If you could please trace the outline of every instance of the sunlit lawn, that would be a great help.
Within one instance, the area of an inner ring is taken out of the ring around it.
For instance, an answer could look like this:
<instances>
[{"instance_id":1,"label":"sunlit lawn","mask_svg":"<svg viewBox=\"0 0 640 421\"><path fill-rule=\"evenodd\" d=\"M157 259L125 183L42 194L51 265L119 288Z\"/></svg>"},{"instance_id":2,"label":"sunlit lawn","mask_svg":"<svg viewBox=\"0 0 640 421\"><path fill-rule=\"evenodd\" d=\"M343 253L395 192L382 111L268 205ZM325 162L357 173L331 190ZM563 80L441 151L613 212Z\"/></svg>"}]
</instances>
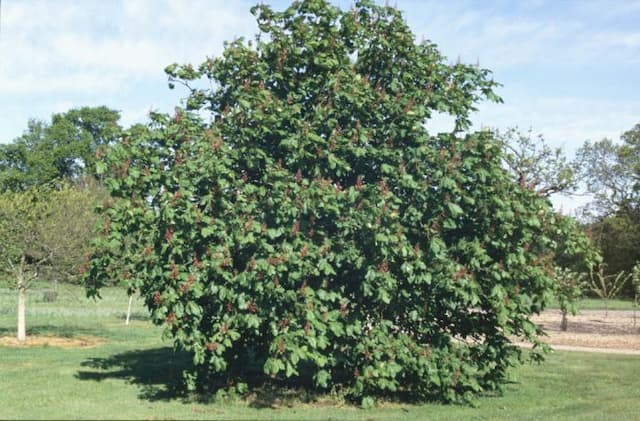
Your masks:
<instances>
[{"instance_id":1,"label":"sunlit lawn","mask_svg":"<svg viewBox=\"0 0 640 421\"><path fill-rule=\"evenodd\" d=\"M52 303L43 302L43 290L30 291L27 314L28 334L69 336L90 336L105 339L103 344L90 348L65 349L54 347L0 347L0 418L7 419L107 419L436 419L637 419L640 413L640 357L581 353L558 353L551 355L543 365L521 367L515 370L503 396L480 397L477 407L437 405L382 404L373 409L363 410L331 397L307 398L299 394L281 397L266 393L247 401L241 398L203 402L188 398L174 388L185 356L174 354L170 343L161 341L161 330L151 325L139 301L135 307L132 325L124 326L127 298L123 290L107 289L101 302L88 301L80 287L61 287L59 299ZM13 335L15 327L15 295L13 290L0 289L0 335Z\"/></svg>"},{"instance_id":2,"label":"sunlit lawn","mask_svg":"<svg viewBox=\"0 0 640 421\"><path fill-rule=\"evenodd\" d=\"M599 298L582 298L577 303L578 310L604 310L606 306L610 310L634 310L634 305L633 300L618 298L608 300L605 307L605 301ZM549 308L554 309L559 308L558 303L552 302Z\"/></svg>"}]
</instances>

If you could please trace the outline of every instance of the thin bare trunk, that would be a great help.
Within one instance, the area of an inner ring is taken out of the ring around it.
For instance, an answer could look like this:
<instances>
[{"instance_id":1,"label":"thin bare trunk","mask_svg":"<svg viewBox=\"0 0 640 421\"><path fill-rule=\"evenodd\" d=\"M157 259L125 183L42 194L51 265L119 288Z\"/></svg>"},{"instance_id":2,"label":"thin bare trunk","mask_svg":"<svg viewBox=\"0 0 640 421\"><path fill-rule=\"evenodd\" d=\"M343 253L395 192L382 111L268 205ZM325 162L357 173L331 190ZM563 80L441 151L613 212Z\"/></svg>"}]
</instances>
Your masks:
<instances>
[{"instance_id":1,"label":"thin bare trunk","mask_svg":"<svg viewBox=\"0 0 640 421\"><path fill-rule=\"evenodd\" d=\"M634 297L633 316L633 326L635 330L636 328L636 316L638 305L638 296Z\"/></svg>"},{"instance_id":2,"label":"thin bare trunk","mask_svg":"<svg viewBox=\"0 0 640 421\"><path fill-rule=\"evenodd\" d=\"M126 317L125 325L129 325L130 319L131 311L133 296L134 295L130 295L129 298L128 307Z\"/></svg>"},{"instance_id":3,"label":"thin bare trunk","mask_svg":"<svg viewBox=\"0 0 640 421\"><path fill-rule=\"evenodd\" d=\"M21 260L18 275L18 315L17 338L18 341L22 342L26 340L26 332L25 309L26 305L25 292L26 288L25 281L25 257L23 256Z\"/></svg>"},{"instance_id":4,"label":"thin bare trunk","mask_svg":"<svg viewBox=\"0 0 640 421\"><path fill-rule=\"evenodd\" d=\"M567 311L562 311L562 318L560 327L561 331L567 331L568 324L567 315Z\"/></svg>"}]
</instances>

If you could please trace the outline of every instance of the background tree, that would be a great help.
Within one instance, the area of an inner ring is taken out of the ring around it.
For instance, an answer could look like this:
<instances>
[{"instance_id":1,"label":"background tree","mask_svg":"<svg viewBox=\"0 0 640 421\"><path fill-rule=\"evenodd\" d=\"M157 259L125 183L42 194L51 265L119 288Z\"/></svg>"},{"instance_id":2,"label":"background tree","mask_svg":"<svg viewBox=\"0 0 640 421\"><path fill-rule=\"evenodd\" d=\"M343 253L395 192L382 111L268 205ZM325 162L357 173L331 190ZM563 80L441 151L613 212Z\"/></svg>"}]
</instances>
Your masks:
<instances>
[{"instance_id":1,"label":"background tree","mask_svg":"<svg viewBox=\"0 0 640 421\"><path fill-rule=\"evenodd\" d=\"M25 224L38 224L39 236L46 235L45 243L60 250L55 259L47 259L47 265L39 270L39 278L44 279L71 281L77 280L78 257L87 252L87 246L95 216L91 215L93 209L102 199L104 190L94 180L96 154L103 153L103 149L119 141L122 128L118 125L119 113L106 107L83 107L52 116L50 123L31 120L23 135L11 143L0 145L0 192L24 192L33 201L35 196L46 196L37 199L37 203L44 205L47 211L46 219L38 213L40 220L28 221L29 213L25 214ZM86 247L81 251L74 248L79 246ZM24 198L17 194L18 203Z\"/></svg>"},{"instance_id":2,"label":"background tree","mask_svg":"<svg viewBox=\"0 0 640 421\"><path fill-rule=\"evenodd\" d=\"M612 274L624 271L629 272L640 257L640 225L628 214L620 212L610 215L602 215L591 221L588 226L594 243L601 251L604 261L607 265L605 269L607 274Z\"/></svg>"},{"instance_id":3,"label":"background tree","mask_svg":"<svg viewBox=\"0 0 640 421\"><path fill-rule=\"evenodd\" d=\"M0 264L4 272L8 273L15 281L18 293L18 316L17 337L18 341L24 341L26 337L25 309L26 305L25 293L31 281L37 277L39 267L49 259L49 254L41 242L39 236L38 225L46 211L47 202L40 200L41 194L35 188L27 192L13 193L5 193L0 196L0 237L2 241L0 245Z\"/></svg>"},{"instance_id":4,"label":"background tree","mask_svg":"<svg viewBox=\"0 0 640 421\"><path fill-rule=\"evenodd\" d=\"M606 265L605 274L610 275L623 271L630 273L636 261L640 259L640 189L640 123L621 136L619 143L606 139L596 142L586 142L578 154L582 164L582 178L586 181L588 190L594 197L594 201L589 207L590 227L594 241L601 250L603 260ZM630 285L624 293L632 296Z\"/></svg>"},{"instance_id":5,"label":"background tree","mask_svg":"<svg viewBox=\"0 0 640 421\"><path fill-rule=\"evenodd\" d=\"M619 142L615 143L607 138L597 142L588 142L580 149L578 154L583 166L583 175L586 180L589 191L595 197L594 208L597 215L608 215L621 214L628 215L632 220L637 222L640 210L640 123L622 135Z\"/></svg>"},{"instance_id":6,"label":"background tree","mask_svg":"<svg viewBox=\"0 0 640 421\"><path fill-rule=\"evenodd\" d=\"M568 314L576 315L578 309L577 302L583 295L585 288L585 282L592 272L593 268L601 264L602 258L598 249L584 230L573 217L556 214L555 223L549 228L550 236L556 244L556 252L553 263L555 274L555 296L558 302L562 316L560 326L562 331L566 331L568 326Z\"/></svg>"},{"instance_id":7,"label":"background tree","mask_svg":"<svg viewBox=\"0 0 640 421\"><path fill-rule=\"evenodd\" d=\"M173 116L154 114L148 131L128 135L97 164L114 199L103 208L107 215L101 229L107 236L99 245L86 280L90 295L96 295L109 276L114 261L124 265L122 276L140 289L155 323L164 325L178 346L192 353L195 369L186 374L189 385L205 388L260 380L279 382L291 377L318 388L341 387L368 406L376 395L400 394L417 399L457 400L482 390L499 388L508 368L522 354L510 341L512 334L541 346L529 315L542 310L553 284L555 244L549 235L556 218L547 199L511 181L503 169L501 144L488 132L464 133L477 101L496 98L488 70L462 64L449 65L432 43L417 43L399 11L360 0L351 11L342 11L320 0L298 1L282 13L261 5L253 9L261 32L255 45L239 40L227 44L222 57L206 60L200 67L172 65L166 68L172 82L188 86L191 95ZM425 124L435 110L451 114L456 120L456 133L433 135ZM193 87L201 76L210 79L210 91Z\"/></svg>"},{"instance_id":8,"label":"background tree","mask_svg":"<svg viewBox=\"0 0 640 421\"><path fill-rule=\"evenodd\" d=\"M633 290L633 299L634 311L633 315L634 323L634 329L636 326L636 315L638 307L640 304L640 261L633 267L631 274L631 282Z\"/></svg>"},{"instance_id":9,"label":"background tree","mask_svg":"<svg viewBox=\"0 0 640 421\"><path fill-rule=\"evenodd\" d=\"M605 305L605 316L608 316L608 305L609 301L617 296L624 287L627 282L632 278L632 274L628 274L622 271L611 275L606 275L604 265L603 263L596 268L592 269L590 273L588 286L592 292L602 299Z\"/></svg>"},{"instance_id":10,"label":"background tree","mask_svg":"<svg viewBox=\"0 0 640 421\"><path fill-rule=\"evenodd\" d=\"M28 127L23 135L12 143L6 144L0 144L0 191L17 191L22 190L28 186L41 184L38 180L50 180L50 176L45 177L42 173L46 166L35 165L35 161L39 161L37 157L31 157L30 151L34 148L33 145L38 143L40 139L44 138L45 127L44 123L33 120L28 122Z\"/></svg>"},{"instance_id":11,"label":"background tree","mask_svg":"<svg viewBox=\"0 0 640 421\"><path fill-rule=\"evenodd\" d=\"M534 135L530 128L527 133L521 132L517 127L508 129L501 133L497 131L496 135L505 148L504 161L508 170L521 187L536 191L540 195L547 197L558 193L569 194L577 188L576 174L579 168L577 163L569 161L564 154L561 148L551 148L546 142L542 134Z\"/></svg>"},{"instance_id":12,"label":"background tree","mask_svg":"<svg viewBox=\"0 0 640 421\"><path fill-rule=\"evenodd\" d=\"M86 174L95 174L95 154L103 146L112 144L118 140L122 129L118 124L119 112L103 107L84 107L53 115L50 124L37 121L30 121L24 134L11 143L0 146L0 191L16 191L47 184L55 180L72 179L79 178Z\"/></svg>"},{"instance_id":13,"label":"background tree","mask_svg":"<svg viewBox=\"0 0 640 421\"><path fill-rule=\"evenodd\" d=\"M548 198L554 194L570 194L577 189L577 175L580 169L579 161L569 161L560 148L551 148L541 134L534 137L531 128L527 133L523 133L517 128L511 128L502 133L498 132L497 136L504 148L504 164L513 180L522 187L535 192L542 197ZM553 225L549 228L549 234L557 244L557 251L554 260L556 278L555 293L562 315L560 326L563 331L567 329L567 314L576 314L578 300L582 297L583 281L589 274L592 267L601 261L601 256L583 227L581 227L573 217L557 214Z\"/></svg>"},{"instance_id":14,"label":"background tree","mask_svg":"<svg viewBox=\"0 0 640 421\"><path fill-rule=\"evenodd\" d=\"M42 242L49 251L51 258L41 272L44 279L61 280L72 283L80 282L81 271L85 270L84 264L86 263L91 241L94 237L94 228L100 217L94 210L108 198L106 191L95 179L80 180L76 183L66 183L60 188L47 192L44 199L50 201L46 218L41 221L40 234Z\"/></svg>"},{"instance_id":15,"label":"background tree","mask_svg":"<svg viewBox=\"0 0 640 421\"><path fill-rule=\"evenodd\" d=\"M49 276L64 276L66 280L78 277L80 265L86 259L85 254L88 249L92 228L99 217L93 212L101 192L96 189L83 189L67 184L58 189L49 189L45 187L32 187L24 191L0 193L0 270L9 274L15 282L18 293L18 321L17 338L21 341L26 340L25 305L25 294L31 283L47 272Z\"/></svg>"},{"instance_id":16,"label":"background tree","mask_svg":"<svg viewBox=\"0 0 640 421\"><path fill-rule=\"evenodd\" d=\"M566 268L556 267L556 276L557 286L556 295L560 309L562 318L561 317L560 329L563 331L567 331L568 327L568 314L577 314L577 302L582 296L582 289L586 274L572 271Z\"/></svg>"}]
</instances>

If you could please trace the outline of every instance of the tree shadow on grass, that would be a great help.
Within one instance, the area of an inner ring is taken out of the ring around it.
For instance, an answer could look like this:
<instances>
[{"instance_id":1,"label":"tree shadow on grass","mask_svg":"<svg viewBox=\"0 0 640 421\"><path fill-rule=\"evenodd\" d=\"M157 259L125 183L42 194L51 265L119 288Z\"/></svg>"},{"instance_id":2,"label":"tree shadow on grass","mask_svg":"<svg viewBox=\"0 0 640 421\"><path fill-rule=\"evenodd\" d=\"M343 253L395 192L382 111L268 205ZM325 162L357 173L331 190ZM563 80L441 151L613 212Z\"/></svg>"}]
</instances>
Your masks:
<instances>
[{"instance_id":1,"label":"tree shadow on grass","mask_svg":"<svg viewBox=\"0 0 640 421\"><path fill-rule=\"evenodd\" d=\"M148 313L142 312L132 312L130 315L130 320L133 321L150 321L151 319L150 315ZM127 320L126 319L126 312L122 312L117 314L117 318L123 321Z\"/></svg>"},{"instance_id":2,"label":"tree shadow on grass","mask_svg":"<svg viewBox=\"0 0 640 421\"><path fill-rule=\"evenodd\" d=\"M249 407L257 409L276 409L286 407L292 408L302 404L311 405L318 407L324 406L333 407L342 404L343 400L333 398L327 394L300 387L296 387L296 385L272 385L266 384L262 386L254 389L250 394L245 397Z\"/></svg>"},{"instance_id":3,"label":"tree shadow on grass","mask_svg":"<svg viewBox=\"0 0 640 421\"><path fill-rule=\"evenodd\" d=\"M99 382L108 379L120 379L140 387L141 391L139 397L146 400L155 401L165 401L182 398L186 398L186 391L183 384L181 372L190 365L190 359L188 354L175 351L169 347L130 351L118 354L105 358L91 358L80 364L88 369L79 371L75 377L82 380Z\"/></svg>"},{"instance_id":4,"label":"tree shadow on grass","mask_svg":"<svg viewBox=\"0 0 640 421\"><path fill-rule=\"evenodd\" d=\"M150 401L162 401L181 400L185 402L214 403L242 398L250 407L258 409L292 407L301 404L314 404L332 406L336 404L324 394L311 390L310 385L292 381L271 382L263 373L252 373L251 378L251 392L243 396L225 393L225 384L221 379L213 380L207 390L196 393L188 392L182 379L182 371L193 367L190 355L185 352L176 352L170 347L157 348L131 351L115 354L105 358L96 357L85 360L81 365L84 369L77 372L75 376L78 380L99 382L110 379L122 380L140 388L139 398Z\"/></svg>"}]
</instances>

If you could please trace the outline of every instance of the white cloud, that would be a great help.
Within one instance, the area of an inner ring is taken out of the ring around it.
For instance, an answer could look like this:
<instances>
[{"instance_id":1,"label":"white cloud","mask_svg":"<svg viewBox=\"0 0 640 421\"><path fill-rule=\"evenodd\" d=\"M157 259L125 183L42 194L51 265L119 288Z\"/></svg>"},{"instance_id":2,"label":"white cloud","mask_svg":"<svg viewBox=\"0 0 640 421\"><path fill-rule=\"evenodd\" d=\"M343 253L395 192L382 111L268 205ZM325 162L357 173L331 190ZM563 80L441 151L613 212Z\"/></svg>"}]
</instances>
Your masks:
<instances>
[{"instance_id":1,"label":"white cloud","mask_svg":"<svg viewBox=\"0 0 640 421\"><path fill-rule=\"evenodd\" d=\"M607 32L599 33L592 38L601 49L611 48L636 49L640 48L640 31L634 32L611 31Z\"/></svg>"},{"instance_id":2,"label":"white cloud","mask_svg":"<svg viewBox=\"0 0 640 421\"><path fill-rule=\"evenodd\" d=\"M128 0L123 3L124 11L125 15L128 20L146 20L151 14L152 9L153 5L151 0Z\"/></svg>"},{"instance_id":3,"label":"white cloud","mask_svg":"<svg viewBox=\"0 0 640 421\"><path fill-rule=\"evenodd\" d=\"M107 72L113 71L131 73L140 77L161 71L162 67L168 63L171 58L171 53L149 39L137 40L133 39L124 41L116 39L102 39L96 40L85 37L81 38L69 33L64 33L56 37L53 44L54 51L57 61L73 66L80 72L88 70L92 71L98 69Z\"/></svg>"},{"instance_id":4,"label":"white cloud","mask_svg":"<svg viewBox=\"0 0 640 421\"><path fill-rule=\"evenodd\" d=\"M190 0L122 0L118 1L76 0L26 0L3 2L0 44L0 126L0 142L8 141L20 135L29 118L47 116L58 110L61 103L73 106L108 104L123 111L123 115L130 115L129 108L138 109L143 104L163 104L175 100L176 94L167 92L164 66L174 62L187 62L198 63L221 52L224 41L239 35L248 35L254 32L254 18L248 13L252 1Z\"/></svg>"},{"instance_id":5,"label":"white cloud","mask_svg":"<svg viewBox=\"0 0 640 421\"><path fill-rule=\"evenodd\" d=\"M220 51L224 40L239 32L243 34L249 31L247 7L237 2L183 1L153 2L139 0L107 3L66 1L9 3L3 11L2 44L2 61L0 65L0 93L29 93L71 90L82 92L124 88L127 81L153 76L163 77L162 68L174 61L202 61L206 56Z\"/></svg>"},{"instance_id":6,"label":"white cloud","mask_svg":"<svg viewBox=\"0 0 640 421\"><path fill-rule=\"evenodd\" d=\"M125 81L124 77L120 76L116 77L106 72L95 72L64 74L53 77L46 73L42 72L18 75L12 78L11 83L0 83L0 94L6 95L30 97L37 101L37 95L47 95L51 94L62 95L71 95L79 93L111 93L117 91Z\"/></svg>"},{"instance_id":7,"label":"white cloud","mask_svg":"<svg viewBox=\"0 0 640 421\"><path fill-rule=\"evenodd\" d=\"M133 108L129 108L122 111L121 116L121 125L124 127L129 127L134 124L144 122L148 117L150 112L155 110L153 106L142 106L144 107Z\"/></svg>"},{"instance_id":8,"label":"white cloud","mask_svg":"<svg viewBox=\"0 0 640 421\"><path fill-rule=\"evenodd\" d=\"M557 4L551 12L547 1L536 5L525 2L506 7L507 3L488 2L484 4L475 2L403 1L399 6L407 11L406 16L419 36L430 39L443 47L444 53L452 58L459 55L464 62L475 62L478 58L481 64L497 70L530 63L591 63L595 60L602 61L637 56L640 37L637 25L622 27L614 23L623 17L633 19L634 13L640 20L640 2L569 2ZM516 9L511 13L506 13L507 9ZM546 13L539 12L546 7Z\"/></svg>"}]
</instances>

